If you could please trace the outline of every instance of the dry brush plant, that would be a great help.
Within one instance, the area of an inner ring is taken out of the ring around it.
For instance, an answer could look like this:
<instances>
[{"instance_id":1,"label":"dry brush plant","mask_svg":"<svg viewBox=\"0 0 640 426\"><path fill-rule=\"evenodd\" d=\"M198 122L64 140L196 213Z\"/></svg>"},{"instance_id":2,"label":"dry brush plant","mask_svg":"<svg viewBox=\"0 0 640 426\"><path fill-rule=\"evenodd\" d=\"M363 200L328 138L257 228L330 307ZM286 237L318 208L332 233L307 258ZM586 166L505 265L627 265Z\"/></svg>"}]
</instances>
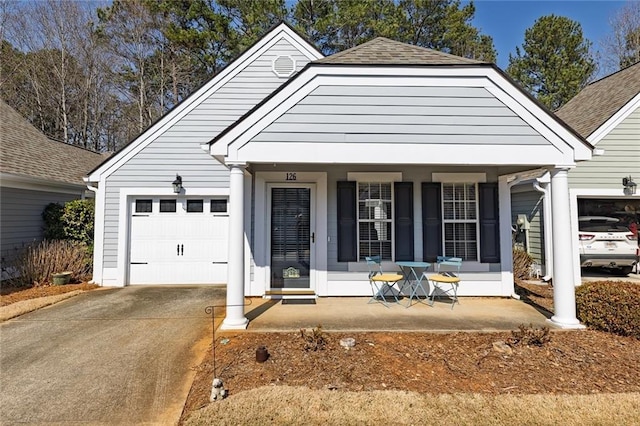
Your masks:
<instances>
[{"instance_id":1,"label":"dry brush plant","mask_svg":"<svg viewBox=\"0 0 640 426\"><path fill-rule=\"evenodd\" d=\"M512 331L512 335L508 343L511 346L521 345L532 346L541 346L550 341L550 328L545 326L539 328L529 324L528 326L524 324L520 324L517 330Z\"/></svg>"},{"instance_id":2,"label":"dry brush plant","mask_svg":"<svg viewBox=\"0 0 640 426\"><path fill-rule=\"evenodd\" d=\"M38 286L50 283L53 274L63 272L70 272L73 280L84 280L88 278L90 271L90 261L86 244L67 240L44 240L44 241L28 246L19 253L14 263L15 273L12 283L17 286Z\"/></svg>"},{"instance_id":3,"label":"dry brush plant","mask_svg":"<svg viewBox=\"0 0 640 426\"><path fill-rule=\"evenodd\" d=\"M321 324L316 327L311 329L300 329L300 337L304 340L303 349L306 351L313 351L324 350L328 341L327 340L327 335L323 332Z\"/></svg>"},{"instance_id":4,"label":"dry brush plant","mask_svg":"<svg viewBox=\"0 0 640 426\"><path fill-rule=\"evenodd\" d=\"M530 277L531 266L533 263L533 258L525 250L518 248L513 248L513 269L514 279L519 280L524 280Z\"/></svg>"}]
</instances>

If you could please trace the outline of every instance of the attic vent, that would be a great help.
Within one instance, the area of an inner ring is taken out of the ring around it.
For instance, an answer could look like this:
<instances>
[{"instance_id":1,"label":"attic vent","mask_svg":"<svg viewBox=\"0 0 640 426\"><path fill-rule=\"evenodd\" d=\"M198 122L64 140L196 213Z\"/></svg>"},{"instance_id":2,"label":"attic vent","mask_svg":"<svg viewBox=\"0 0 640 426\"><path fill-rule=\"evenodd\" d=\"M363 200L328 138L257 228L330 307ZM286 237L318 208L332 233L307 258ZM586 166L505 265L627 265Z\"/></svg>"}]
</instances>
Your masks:
<instances>
[{"instance_id":1,"label":"attic vent","mask_svg":"<svg viewBox=\"0 0 640 426\"><path fill-rule=\"evenodd\" d=\"M291 76L294 72L296 68L295 60L289 56L277 56L273 61L273 71L277 76L282 77L287 77Z\"/></svg>"}]
</instances>

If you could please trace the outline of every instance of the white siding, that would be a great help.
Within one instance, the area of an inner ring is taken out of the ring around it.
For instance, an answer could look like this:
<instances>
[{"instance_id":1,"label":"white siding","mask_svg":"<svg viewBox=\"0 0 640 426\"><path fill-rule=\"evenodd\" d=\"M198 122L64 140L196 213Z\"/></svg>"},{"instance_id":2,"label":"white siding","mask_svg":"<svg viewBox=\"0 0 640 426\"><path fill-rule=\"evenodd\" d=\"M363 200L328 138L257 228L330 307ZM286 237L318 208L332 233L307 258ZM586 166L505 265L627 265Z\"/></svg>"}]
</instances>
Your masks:
<instances>
[{"instance_id":1,"label":"white siding","mask_svg":"<svg viewBox=\"0 0 640 426\"><path fill-rule=\"evenodd\" d=\"M548 141L484 88L473 87L339 86L321 85L252 139L258 142L313 142L336 143L344 142L347 134L349 142L360 143L481 144L504 145L548 145Z\"/></svg>"},{"instance_id":2,"label":"white siding","mask_svg":"<svg viewBox=\"0 0 640 426\"><path fill-rule=\"evenodd\" d=\"M103 268L117 268L118 244L119 190L124 187L169 187L175 178L176 173L182 175L184 188L219 188L228 186L228 170L201 149L200 145L209 141L285 82L288 78L281 78L272 73L272 60L281 55L289 55L295 59L298 72L310 61L285 39L281 39L270 49L240 72L226 84L196 107L181 120L151 143L107 178L106 187Z\"/></svg>"},{"instance_id":3,"label":"white siding","mask_svg":"<svg viewBox=\"0 0 640 426\"><path fill-rule=\"evenodd\" d=\"M640 107L633 112L597 144L597 148L605 150L603 156L594 156L591 161L578 163L577 167L569 172L569 182L571 188L622 188L621 183L623 177L631 175L635 179L640 176Z\"/></svg>"}]
</instances>

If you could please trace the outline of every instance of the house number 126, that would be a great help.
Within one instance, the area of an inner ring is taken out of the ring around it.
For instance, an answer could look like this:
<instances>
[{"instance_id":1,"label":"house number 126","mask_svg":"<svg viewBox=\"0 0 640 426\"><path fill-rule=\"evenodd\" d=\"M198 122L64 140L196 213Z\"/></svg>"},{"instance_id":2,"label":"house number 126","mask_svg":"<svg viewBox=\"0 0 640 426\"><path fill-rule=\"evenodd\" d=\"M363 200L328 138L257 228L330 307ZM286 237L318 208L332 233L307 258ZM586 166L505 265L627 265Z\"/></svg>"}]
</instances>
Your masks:
<instances>
[{"instance_id":1,"label":"house number 126","mask_svg":"<svg viewBox=\"0 0 640 426\"><path fill-rule=\"evenodd\" d=\"M287 172L286 175L286 181L296 181L297 179L296 173Z\"/></svg>"}]
</instances>

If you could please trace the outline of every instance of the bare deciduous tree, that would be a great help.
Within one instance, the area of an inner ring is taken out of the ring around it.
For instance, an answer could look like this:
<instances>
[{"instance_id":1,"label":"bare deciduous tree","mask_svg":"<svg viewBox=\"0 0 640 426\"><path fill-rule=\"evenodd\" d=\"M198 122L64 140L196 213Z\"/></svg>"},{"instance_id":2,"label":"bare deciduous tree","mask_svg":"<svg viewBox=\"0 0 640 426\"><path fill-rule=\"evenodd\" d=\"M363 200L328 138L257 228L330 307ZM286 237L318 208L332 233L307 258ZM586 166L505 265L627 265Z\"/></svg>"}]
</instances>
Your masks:
<instances>
[{"instance_id":1,"label":"bare deciduous tree","mask_svg":"<svg viewBox=\"0 0 640 426\"><path fill-rule=\"evenodd\" d=\"M629 1L614 15L610 18L610 31L600 43L602 58L602 67L605 72L613 72L640 61L640 1Z\"/></svg>"}]
</instances>

